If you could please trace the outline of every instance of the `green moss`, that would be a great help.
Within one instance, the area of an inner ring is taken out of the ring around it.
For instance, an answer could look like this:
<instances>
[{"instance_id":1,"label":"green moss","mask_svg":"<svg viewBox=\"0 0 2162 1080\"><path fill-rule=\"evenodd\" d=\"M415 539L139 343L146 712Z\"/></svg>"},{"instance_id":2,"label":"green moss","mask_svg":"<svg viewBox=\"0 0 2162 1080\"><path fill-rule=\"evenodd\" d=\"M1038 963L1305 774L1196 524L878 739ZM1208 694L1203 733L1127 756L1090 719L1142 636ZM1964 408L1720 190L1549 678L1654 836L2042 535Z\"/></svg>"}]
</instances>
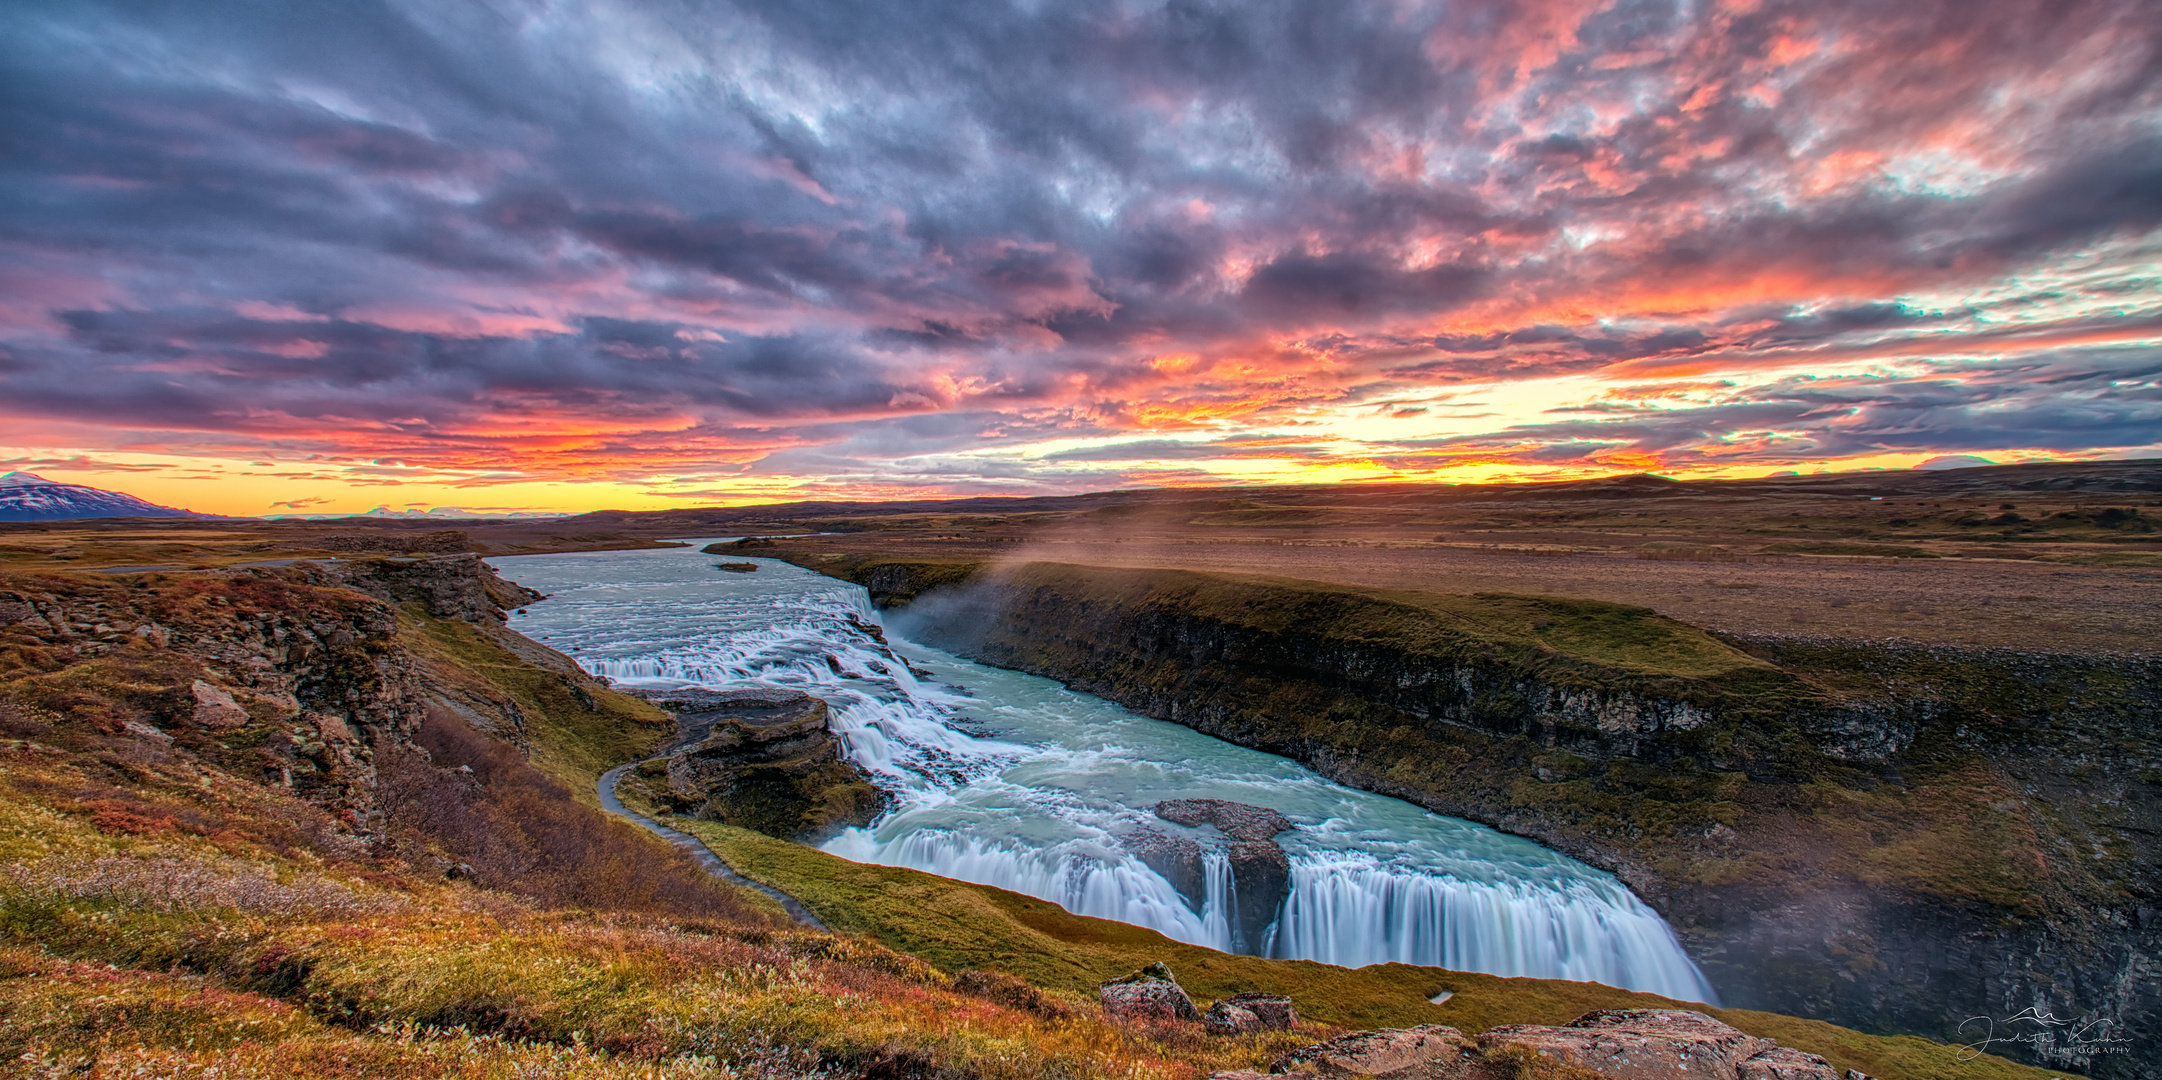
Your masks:
<instances>
[{"instance_id":1,"label":"green moss","mask_svg":"<svg viewBox=\"0 0 2162 1080\"><path fill-rule=\"evenodd\" d=\"M1495 593L1461 595L1364 588L1282 578L1172 570L1136 570L1034 562L1002 574L1001 585L1018 591L1052 589L1067 603L1105 610L1150 610L1186 615L1271 633L1296 633L1330 640L1392 648L1413 656L1454 659L1472 656L1514 663L1561 679L1613 681L1650 677L1696 681L1719 680L1726 692L1744 692L1790 683L1776 668L1694 627L1646 608L1588 600Z\"/></svg>"}]
</instances>

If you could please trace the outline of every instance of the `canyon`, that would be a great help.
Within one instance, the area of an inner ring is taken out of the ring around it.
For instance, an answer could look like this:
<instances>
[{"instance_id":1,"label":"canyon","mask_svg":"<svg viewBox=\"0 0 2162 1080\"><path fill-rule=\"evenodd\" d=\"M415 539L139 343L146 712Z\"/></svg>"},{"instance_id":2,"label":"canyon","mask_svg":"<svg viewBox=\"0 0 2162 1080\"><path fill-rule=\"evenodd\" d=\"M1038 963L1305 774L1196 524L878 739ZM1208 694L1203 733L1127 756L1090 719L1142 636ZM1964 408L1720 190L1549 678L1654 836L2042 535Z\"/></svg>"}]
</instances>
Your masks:
<instances>
[{"instance_id":1,"label":"canyon","mask_svg":"<svg viewBox=\"0 0 2162 1080\"><path fill-rule=\"evenodd\" d=\"M1955 1040L1968 1020L2028 1010L2088 1017L2131 1046L2156 1039L2162 922L2155 905L2160 768L2152 721L2162 703L2162 666L2153 659L1709 633L1638 607L1550 597L1446 597L1247 576L1027 563L996 568L896 559L826 547L789 555L804 565L863 584L919 638L988 663L1048 676L1143 713L1300 761L1337 780L1530 838L1615 873L1668 918L1725 1002ZM2099 1076L2147 1076L2149 1067L2120 1052L2077 1063Z\"/></svg>"},{"instance_id":2,"label":"canyon","mask_svg":"<svg viewBox=\"0 0 2162 1080\"><path fill-rule=\"evenodd\" d=\"M2153 708L2153 671L2115 657L1710 633L1592 604L1486 599L1437 619L1521 623L1442 658L1405 648L1383 607L1362 609L1363 638L1319 618L1339 597L1257 630L1250 596L1233 613L1104 603L1095 569L1041 579L1030 594L981 593L982 566L859 557L820 570L873 586L889 617L934 618L941 586L987 612L1030 611L1019 623L985 622L977 649L1010 648L1004 659L1183 724L1256 722L1246 736L1343 780L1504 829L1615 872L1673 923L1730 1006L1755 1003L1743 968L1770 960L1804 1016L1844 1009L1865 1030L1918 1030L1958 1043L1910 1000L1917 975L1878 970L1923 953L1949 994L1978 979L2005 1011L2086 997L2122 1006L2128 1042L2148 992L2141 847L2126 847L2100 828L2147 829L2153 768L2137 722ZM639 845L581 840L576 784L663 748L677 728L664 711L618 692L570 655L507 629L505 613L546 602L458 553L395 557L350 548L342 555L179 572L7 566L0 597L8 669L5 803L115 836L273 845L351 878L345 889L477 887L589 906L711 904L680 868L622 872ZM1660 1006L1592 985L1418 974L1456 988L1446 1005L1380 992L1415 970L1384 964L1325 994L1292 980L1285 962L1191 953L1158 936L1119 971L1164 956L1213 980L1234 960L1246 986L1296 993L1302 1016L1386 1024L1560 1024L1587 1008ZM811 897L822 917L945 958L917 926L942 900L895 921L816 882L903 871L843 863L807 847L759 848L748 833L703 832L738 864ZM1904 1075L1884 1043L1743 1009L1716 1012L1726 1023L1890 1076ZM411 842L415 808L433 803L480 814L492 798L511 798L490 827L530 826L517 843ZM1617 624L1675 646L1702 670L1658 670L1586 651ZM133 940L46 929L43 946L129 965ZM876 1059L836 1020L820 1050L851 1069ZM2090 1076L2144 1076L2136 1054L2083 1063ZM1116 933L1082 919L1064 947L1079 956ZM2088 864L2065 861L2071 824L2096 828ZM484 1024L521 1023L551 1039L552 1023L510 1007ZM2005 819L2039 820L2025 847L2002 845ZM205 956L233 985L288 992ZM1451 749L1477 754L1492 783L1449 763ZM1966 942L1946 943L1946 911L1967 911ZM1550 657L1521 647L1525 634L1564 638ZM1036 972L1034 955L1002 944L1003 965ZM1817 913L1827 883L1863 893ZM1530 1006L1519 998L1532 987L1573 1003ZM102 785L53 801L77 773ZM303 988L335 975L326 967L292 974ZM369 998L382 1016L414 1015L388 998ZM1391 740L1360 751L1380 717ZM1857 838L1834 827L1858 819L1877 831ZM151 562L115 544L113 563ZM565 814L534 817L557 796Z\"/></svg>"}]
</instances>

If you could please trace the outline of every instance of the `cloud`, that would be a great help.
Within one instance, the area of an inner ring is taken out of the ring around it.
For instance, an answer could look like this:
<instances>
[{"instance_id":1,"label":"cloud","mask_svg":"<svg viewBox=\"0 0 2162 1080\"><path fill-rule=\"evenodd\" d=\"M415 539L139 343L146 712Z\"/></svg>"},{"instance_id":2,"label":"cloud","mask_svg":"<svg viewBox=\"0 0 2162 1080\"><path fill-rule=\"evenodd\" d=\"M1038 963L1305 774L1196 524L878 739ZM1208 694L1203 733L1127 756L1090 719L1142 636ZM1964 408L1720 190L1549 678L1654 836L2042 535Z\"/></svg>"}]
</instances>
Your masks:
<instances>
[{"instance_id":1,"label":"cloud","mask_svg":"<svg viewBox=\"0 0 2162 1080\"><path fill-rule=\"evenodd\" d=\"M1131 441L1062 450L1041 455L1040 460L1078 462L1213 460L1237 458L1310 458L1326 455L1331 448L1296 438L1243 438L1190 442L1160 439Z\"/></svg>"},{"instance_id":2,"label":"cloud","mask_svg":"<svg viewBox=\"0 0 2162 1080\"><path fill-rule=\"evenodd\" d=\"M170 470L175 466L165 463L136 463L97 458L85 455L74 455L67 457L19 457L0 460L0 470L12 471L53 470L74 470L108 472L153 472Z\"/></svg>"},{"instance_id":3,"label":"cloud","mask_svg":"<svg viewBox=\"0 0 2162 1080\"><path fill-rule=\"evenodd\" d=\"M1370 447L1405 465L1460 454L1593 464L1616 448L1698 462L1884 450L2094 449L2148 444L2148 376L2105 384L2077 375L2079 349L2162 349L2151 267L2161 216L2162 11L2139 0L1675 3L1591 0L1000 5L584 0L509 14L477 1L296 10L217 0L169 11L129 4L29 0L0 15L0 127L9 133L0 204L0 417L14 429L104 433L81 445L398 457L490 482L538 477L647 481L791 472L805 483L1097 484L1121 461L1320 456L1323 443L1236 447L1236 440L1447 387L1577 379L1774 385L1690 407L1465 428L1460 413L1413 402ZM1864 384L1804 379L1859 364L1885 374ZM1029 457L1019 447L1077 437L1106 442ZM1016 448L998 476L964 458Z\"/></svg>"}]
</instances>

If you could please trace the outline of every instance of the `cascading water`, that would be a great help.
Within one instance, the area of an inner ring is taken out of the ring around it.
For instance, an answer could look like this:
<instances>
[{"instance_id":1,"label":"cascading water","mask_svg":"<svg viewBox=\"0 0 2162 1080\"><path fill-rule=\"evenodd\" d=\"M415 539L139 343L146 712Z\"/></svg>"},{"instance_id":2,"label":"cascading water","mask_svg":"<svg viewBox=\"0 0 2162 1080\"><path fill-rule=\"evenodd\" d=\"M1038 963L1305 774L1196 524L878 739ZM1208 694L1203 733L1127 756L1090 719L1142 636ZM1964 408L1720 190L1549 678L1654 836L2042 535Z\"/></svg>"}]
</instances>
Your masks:
<instances>
[{"instance_id":1,"label":"cascading water","mask_svg":"<svg viewBox=\"0 0 2162 1080\"><path fill-rule=\"evenodd\" d=\"M756 573L723 573L693 549L513 557L493 561L508 577L552 595L514 618L514 627L575 657L591 672L634 687L788 687L823 697L850 758L896 794L894 809L871 828L846 830L823 847L853 861L908 867L1033 895L1080 914L1144 925L1182 941L1229 951L1237 943L1235 877L1216 829L1173 825L1150 812L1161 800L1211 798L1274 808L1298 826L1275 837L1290 860L1290 889L1275 925L1250 951L1352 966L1395 961L1506 975L1590 980L1692 1001L1712 1001L1711 990L1662 920L1611 876L1521 839L1327 781L1296 763L1143 717L1037 677L979 665L913 642L880 640L884 628L862 589L783 563L759 559ZM1202 848L1200 875L1184 891L1139 854L1150 836L1190 840Z\"/></svg>"}]
</instances>

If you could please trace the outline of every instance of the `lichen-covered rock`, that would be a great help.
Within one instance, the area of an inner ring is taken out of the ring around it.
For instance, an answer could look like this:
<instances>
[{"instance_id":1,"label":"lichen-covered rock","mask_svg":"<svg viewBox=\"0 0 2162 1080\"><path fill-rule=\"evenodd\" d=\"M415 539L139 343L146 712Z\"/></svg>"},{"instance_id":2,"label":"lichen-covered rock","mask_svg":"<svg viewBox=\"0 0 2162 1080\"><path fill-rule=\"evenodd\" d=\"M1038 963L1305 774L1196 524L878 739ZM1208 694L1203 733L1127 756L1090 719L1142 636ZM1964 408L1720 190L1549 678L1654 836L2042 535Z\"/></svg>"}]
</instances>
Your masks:
<instances>
[{"instance_id":1,"label":"lichen-covered rock","mask_svg":"<svg viewBox=\"0 0 2162 1080\"><path fill-rule=\"evenodd\" d=\"M1280 995L1248 991L1215 1002L1203 1018L1204 1025L1213 1031L1224 1034L1244 1034L1273 1030L1288 1030L1297 1026L1298 1018L1291 999Z\"/></svg>"},{"instance_id":2,"label":"lichen-covered rock","mask_svg":"<svg viewBox=\"0 0 2162 1080\"><path fill-rule=\"evenodd\" d=\"M1771 1041L1754 1037L1701 1013L1682 1010L1626 1009L1589 1012L1565 1026L1509 1025L1491 1029L1478 1036L1479 1045L1491 1051L1521 1045L1547 1058L1621 1080L1736 1080L1741 1063L1779 1047Z\"/></svg>"},{"instance_id":3,"label":"lichen-covered rock","mask_svg":"<svg viewBox=\"0 0 2162 1080\"><path fill-rule=\"evenodd\" d=\"M190 689L194 704L190 720L196 725L207 728L232 728L246 725L249 718L247 713L227 690L199 679L193 682Z\"/></svg>"},{"instance_id":4,"label":"lichen-covered rock","mask_svg":"<svg viewBox=\"0 0 2162 1080\"><path fill-rule=\"evenodd\" d=\"M1118 1020L1150 1019L1194 1022L1201 1019L1200 1013L1167 966L1159 962L1142 970L1099 984L1099 998L1107 1015Z\"/></svg>"},{"instance_id":5,"label":"lichen-covered rock","mask_svg":"<svg viewBox=\"0 0 2162 1080\"><path fill-rule=\"evenodd\" d=\"M1740 1063L1737 1069L1737 1080L1848 1080L1852 1078L1869 1079L1861 1074L1851 1071L1844 1075L1824 1058L1800 1050L1784 1047L1776 1047L1760 1053Z\"/></svg>"},{"instance_id":6,"label":"lichen-covered rock","mask_svg":"<svg viewBox=\"0 0 2162 1080\"><path fill-rule=\"evenodd\" d=\"M1425 1025L1402 1029L1383 1029L1349 1034L1284 1054L1273 1063L1269 1072L1336 1078L1359 1077L1388 1077L1392 1080L1469 1080L1486 1077L1485 1060L1477 1045L1456 1028L1442 1025Z\"/></svg>"}]
</instances>

